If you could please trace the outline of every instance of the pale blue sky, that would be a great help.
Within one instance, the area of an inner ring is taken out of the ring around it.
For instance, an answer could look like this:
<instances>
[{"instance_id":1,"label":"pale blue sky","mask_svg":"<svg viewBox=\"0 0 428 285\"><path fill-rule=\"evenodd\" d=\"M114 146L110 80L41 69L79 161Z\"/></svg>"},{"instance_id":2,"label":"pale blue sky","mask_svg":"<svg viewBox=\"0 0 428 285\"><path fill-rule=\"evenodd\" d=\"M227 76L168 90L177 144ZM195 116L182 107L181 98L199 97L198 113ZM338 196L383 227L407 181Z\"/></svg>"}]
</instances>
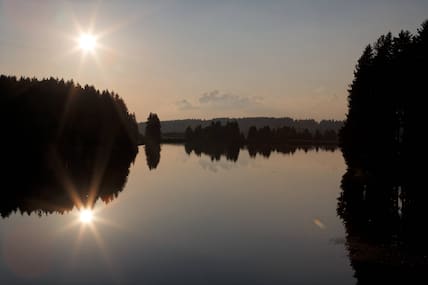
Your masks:
<instances>
[{"instance_id":1,"label":"pale blue sky","mask_svg":"<svg viewBox=\"0 0 428 285\"><path fill-rule=\"evenodd\" d=\"M321 0L273 1L111 1L32 1L0 0L0 73L6 74L42 77L53 76L93 85L100 89L113 90L125 99L129 109L136 113L138 120L144 120L150 112L157 112L161 119L188 118L207 118L223 116L282 116L343 119L345 115L347 88L352 79L354 66L364 47L388 31L398 33L402 28L414 32L428 16L428 1L396 1L392 0L356 1ZM99 36L99 48L82 58L82 52L76 48L79 29L88 30L92 21L94 34Z\"/></svg>"}]
</instances>

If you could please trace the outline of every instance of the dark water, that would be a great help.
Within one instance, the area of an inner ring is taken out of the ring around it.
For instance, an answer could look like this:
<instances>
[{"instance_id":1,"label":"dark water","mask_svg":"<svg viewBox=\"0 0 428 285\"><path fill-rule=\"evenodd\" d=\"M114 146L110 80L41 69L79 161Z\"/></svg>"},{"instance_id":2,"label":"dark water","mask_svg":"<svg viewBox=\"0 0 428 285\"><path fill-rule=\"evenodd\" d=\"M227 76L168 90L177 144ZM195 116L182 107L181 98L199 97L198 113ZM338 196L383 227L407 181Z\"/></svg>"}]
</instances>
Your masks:
<instances>
[{"instance_id":1,"label":"dark water","mask_svg":"<svg viewBox=\"0 0 428 285\"><path fill-rule=\"evenodd\" d=\"M259 155L251 158L247 151L241 151L236 162L222 158L218 162L205 155L186 154L184 146L162 145L160 163L155 157L155 166L147 167L146 152L141 148L128 176L124 189L108 204L100 200L95 203L92 223L81 222L78 210L40 215L13 213L0 220L0 284L356 284L345 245L344 227L336 212L341 178L345 171L345 165L340 151L297 151L292 154L271 152L269 158Z\"/></svg>"}]
</instances>

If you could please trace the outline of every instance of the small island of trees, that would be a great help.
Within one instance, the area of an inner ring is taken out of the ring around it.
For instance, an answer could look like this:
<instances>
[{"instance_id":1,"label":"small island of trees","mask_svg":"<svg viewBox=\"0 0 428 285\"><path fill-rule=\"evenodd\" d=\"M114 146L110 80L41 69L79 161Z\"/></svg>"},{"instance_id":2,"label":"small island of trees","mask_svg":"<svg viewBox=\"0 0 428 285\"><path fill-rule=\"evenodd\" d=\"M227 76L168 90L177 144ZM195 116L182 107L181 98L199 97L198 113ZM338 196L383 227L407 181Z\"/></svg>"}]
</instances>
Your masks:
<instances>
[{"instance_id":1,"label":"small island of trees","mask_svg":"<svg viewBox=\"0 0 428 285\"><path fill-rule=\"evenodd\" d=\"M223 125L217 121L206 127L197 126L196 128L187 127L184 138L186 152L190 154L193 150L197 155L204 153L210 155L213 160L219 160L222 154L226 155L226 159L235 161L238 159L240 148L245 147L247 148L251 157L255 157L258 153L265 157L269 157L270 153L274 151L285 153L291 153L300 148L307 150L313 148L335 149L337 142L337 133L333 130L327 130L322 133L318 130L313 133L306 129L299 131L292 127L283 127L272 129L268 126L258 129L254 126L250 127L247 136L240 132L239 124L235 121L229 121Z\"/></svg>"},{"instance_id":2,"label":"small island of trees","mask_svg":"<svg viewBox=\"0 0 428 285\"><path fill-rule=\"evenodd\" d=\"M145 145L145 150L147 165L150 170L156 169L160 161L161 145L160 147L162 133L161 132L161 124L158 115L155 113L150 113L147 119L147 122L145 130L145 136L143 137L143 141Z\"/></svg>"}]
</instances>

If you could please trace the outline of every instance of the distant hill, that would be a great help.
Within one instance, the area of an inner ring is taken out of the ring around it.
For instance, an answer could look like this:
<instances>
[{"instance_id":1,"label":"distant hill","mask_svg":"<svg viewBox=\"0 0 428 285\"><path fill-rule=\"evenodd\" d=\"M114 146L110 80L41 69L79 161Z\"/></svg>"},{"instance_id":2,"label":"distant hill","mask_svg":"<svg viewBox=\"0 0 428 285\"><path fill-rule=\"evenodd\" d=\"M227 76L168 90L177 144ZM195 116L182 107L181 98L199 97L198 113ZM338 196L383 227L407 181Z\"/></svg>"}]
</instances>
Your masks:
<instances>
[{"instance_id":1,"label":"distant hill","mask_svg":"<svg viewBox=\"0 0 428 285\"><path fill-rule=\"evenodd\" d=\"M205 127L214 122L220 121L223 125L228 121L235 120L237 121L241 132L247 135L248 131L251 126L255 126L259 128L267 126L271 128L277 128L286 126L289 127L293 127L298 130L308 129L312 134L317 130L322 132L326 130L334 130L337 132L343 125L343 121L331 120L322 120L318 122L313 119L296 120L288 117L277 118L269 117L249 117L245 118L217 118L208 120L194 119L173 120L161 121L161 130L163 134L174 133L184 133L186 128L189 126L194 128L199 125ZM140 133L144 134L146 123L141 122L138 125Z\"/></svg>"}]
</instances>

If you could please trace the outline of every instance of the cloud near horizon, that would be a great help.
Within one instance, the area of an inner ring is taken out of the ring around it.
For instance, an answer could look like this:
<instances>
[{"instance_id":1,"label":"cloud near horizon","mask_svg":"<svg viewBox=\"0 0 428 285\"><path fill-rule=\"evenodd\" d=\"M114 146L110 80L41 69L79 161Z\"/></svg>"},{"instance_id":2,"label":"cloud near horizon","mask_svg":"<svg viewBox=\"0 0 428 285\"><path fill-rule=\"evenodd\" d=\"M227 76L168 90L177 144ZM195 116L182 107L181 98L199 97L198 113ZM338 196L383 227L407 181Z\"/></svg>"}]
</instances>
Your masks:
<instances>
[{"instance_id":1,"label":"cloud near horizon","mask_svg":"<svg viewBox=\"0 0 428 285\"><path fill-rule=\"evenodd\" d=\"M213 110L231 110L235 109L244 110L250 110L261 106L262 98L258 97L249 97L236 95L228 93L223 93L217 90L212 90L214 91L206 92L199 96L196 103L189 102L187 99L183 99L175 103L176 107L180 110L210 109Z\"/></svg>"},{"instance_id":2,"label":"cloud near horizon","mask_svg":"<svg viewBox=\"0 0 428 285\"><path fill-rule=\"evenodd\" d=\"M207 92L201 95L199 99L199 103L204 105L211 106L218 106L230 108L238 108L247 107L258 103L251 99L253 98L246 97L225 93L221 93L217 90L213 90L215 91Z\"/></svg>"},{"instance_id":3,"label":"cloud near horizon","mask_svg":"<svg viewBox=\"0 0 428 285\"><path fill-rule=\"evenodd\" d=\"M176 102L176 105L179 110L191 110L198 109L198 107L197 107L192 104L187 100L185 99L179 100L181 101Z\"/></svg>"}]
</instances>

